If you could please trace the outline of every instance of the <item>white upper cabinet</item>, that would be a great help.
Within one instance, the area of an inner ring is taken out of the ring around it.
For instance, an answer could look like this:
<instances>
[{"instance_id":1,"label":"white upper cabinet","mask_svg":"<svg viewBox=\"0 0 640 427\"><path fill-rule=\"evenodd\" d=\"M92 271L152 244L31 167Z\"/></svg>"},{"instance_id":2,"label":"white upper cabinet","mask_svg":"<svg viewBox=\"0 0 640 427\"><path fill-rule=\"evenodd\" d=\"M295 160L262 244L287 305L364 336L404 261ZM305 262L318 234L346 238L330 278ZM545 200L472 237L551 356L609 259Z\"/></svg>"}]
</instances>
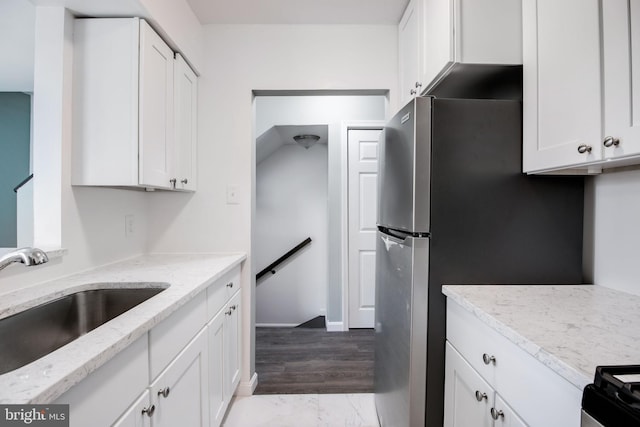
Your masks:
<instances>
[{"instance_id":1,"label":"white upper cabinet","mask_svg":"<svg viewBox=\"0 0 640 427\"><path fill-rule=\"evenodd\" d=\"M399 25L399 54L400 100L402 104L423 92L451 62L498 64L522 64L522 46L521 25L522 15L521 2L512 0L412 0L408 5Z\"/></svg>"},{"instance_id":2,"label":"white upper cabinet","mask_svg":"<svg viewBox=\"0 0 640 427\"><path fill-rule=\"evenodd\" d=\"M89 18L76 20L74 28L74 74L72 176L72 185L85 185L152 188L157 189L195 189L195 171L192 167L195 160L196 128L196 77L181 57L176 64L173 51L144 20L137 18Z\"/></svg>"},{"instance_id":3,"label":"white upper cabinet","mask_svg":"<svg viewBox=\"0 0 640 427\"><path fill-rule=\"evenodd\" d=\"M604 97L604 137L602 141L605 158L613 158L617 159L640 154L640 2L632 0L607 0L602 2L603 43Z\"/></svg>"},{"instance_id":4,"label":"white upper cabinet","mask_svg":"<svg viewBox=\"0 0 640 427\"><path fill-rule=\"evenodd\" d=\"M540 171L600 160L601 114L600 33L599 0L523 0L523 138L524 142L523 159L524 172Z\"/></svg>"},{"instance_id":5,"label":"white upper cabinet","mask_svg":"<svg viewBox=\"0 0 640 427\"><path fill-rule=\"evenodd\" d=\"M140 162L139 175L139 184L152 187L171 188L171 157L174 151L173 116L174 53L169 47L144 20L140 20L140 29L139 58L140 62L139 79L139 158Z\"/></svg>"},{"instance_id":6,"label":"white upper cabinet","mask_svg":"<svg viewBox=\"0 0 640 427\"><path fill-rule=\"evenodd\" d=\"M640 53L640 3L633 0L523 0L524 63L523 114L523 170L530 173L572 170L577 173L597 173L603 168L640 164Z\"/></svg>"},{"instance_id":7,"label":"white upper cabinet","mask_svg":"<svg viewBox=\"0 0 640 427\"><path fill-rule=\"evenodd\" d=\"M421 70L420 66L423 48L422 43L422 28L423 24L421 14L422 0L411 0L407 7L399 24L398 32L399 47L400 97L401 106L405 104L414 97L421 92Z\"/></svg>"},{"instance_id":8,"label":"white upper cabinet","mask_svg":"<svg viewBox=\"0 0 640 427\"><path fill-rule=\"evenodd\" d=\"M174 70L175 140L175 166L172 177L176 179L176 189L196 191L197 131L197 77L180 54L176 54Z\"/></svg>"}]
</instances>

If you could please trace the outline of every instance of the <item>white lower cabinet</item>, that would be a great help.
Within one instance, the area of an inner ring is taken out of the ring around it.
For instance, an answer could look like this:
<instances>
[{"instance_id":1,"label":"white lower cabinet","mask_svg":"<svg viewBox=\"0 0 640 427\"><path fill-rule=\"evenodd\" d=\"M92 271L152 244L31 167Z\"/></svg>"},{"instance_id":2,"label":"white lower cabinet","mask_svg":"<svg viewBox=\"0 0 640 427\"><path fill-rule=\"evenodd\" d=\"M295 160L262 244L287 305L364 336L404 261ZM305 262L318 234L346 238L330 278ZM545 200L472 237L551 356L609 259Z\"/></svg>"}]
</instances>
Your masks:
<instances>
[{"instance_id":1,"label":"white lower cabinet","mask_svg":"<svg viewBox=\"0 0 640 427\"><path fill-rule=\"evenodd\" d=\"M152 417L154 427L168 427L181 425L196 427L209 426L208 385L208 378L207 335L205 327L169 365L149 387L152 400L155 406L155 412Z\"/></svg>"},{"instance_id":2,"label":"white lower cabinet","mask_svg":"<svg viewBox=\"0 0 640 427\"><path fill-rule=\"evenodd\" d=\"M514 427L523 427L527 426L495 391L464 359L448 342L446 348L445 395L445 404L444 427L491 427L495 426Z\"/></svg>"},{"instance_id":3,"label":"white lower cabinet","mask_svg":"<svg viewBox=\"0 0 640 427\"><path fill-rule=\"evenodd\" d=\"M216 281L174 313L119 353L108 362L58 398L54 403L70 405L70 427L94 426L135 427L172 427L177 426L200 427L219 427L241 377L241 316L240 267L238 266Z\"/></svg>"},{"instance_id":4,"label":"white lower cabinet","mask_svg":"<svg viewBox=\"0 0 640 427\"><path fill-rule=\"evenodd\" d=\"M241 331L240 324L240 303L241 293L238 291L207 325L208 332L209 354L210 359L209 368L209 393L210 415L210 426L215 427L220 426L231 399L240 381L240 368L241 344L240 335Z\"/></svg>"},{"instance_id":5,"label":"white lower cabinet","mask_svg":"<svg viewBox=\"0 0 640 427\"><path fill-rule=\"evenodd\" d=\"M445 404L444 427L482 426L580 427L582 389L570 382L455 302L447 299L447 333L445 379Z\"/></svg>"},{"instance_id":6,"label":"white lower cabinet","mask_svg":"<svg viewBox=\"0 0 640 427\"><path fill-rule=\"evenodd\" d=\"M150 394L148 390L145 391L134 403L113 425L113 427L151 427L150 417L155 413L155 406L151 405L150 400Z\"/></svg>"}]
</instances>

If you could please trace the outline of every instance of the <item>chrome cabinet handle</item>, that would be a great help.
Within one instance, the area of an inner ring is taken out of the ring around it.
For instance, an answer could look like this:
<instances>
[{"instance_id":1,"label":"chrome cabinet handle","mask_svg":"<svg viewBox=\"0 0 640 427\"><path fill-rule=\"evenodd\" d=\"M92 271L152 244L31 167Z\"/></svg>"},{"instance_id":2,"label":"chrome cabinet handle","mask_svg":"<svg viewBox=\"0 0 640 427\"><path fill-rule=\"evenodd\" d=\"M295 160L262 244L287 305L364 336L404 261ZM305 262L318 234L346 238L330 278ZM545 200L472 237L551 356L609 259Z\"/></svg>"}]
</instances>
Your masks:
<instances>
[{"instance_id":1,"label":"chrome cabinet handle","mask_svg":"<svg viewBox=\"0 0 640 427\"><path fill-rule=\"evenodd\" d=\"M187 183L188 185L188 179L186 178L184 179L183 179L180 181L181 183L186 185Z\"/></svg>"},{"instance_id":2,"label":"chrome cabinet handle","mask_svg":"<svg viewBox=\"0 0 640 427\"><path fill-rule=\"evenodd\" d=\"M232 314L232 310L230 308L229 310L225 312L225 316L226 315L230 316Z\"/></svg>"},{"instance_id":3,"label":"chrome cabinet handle","mask_svg":"<svg viewBox=\"0 0 640 427\"><path fill-rule=\"evenodd\" d=\"M410 92L411 95L414 95L418 92L414 89L411 89Z\"/></svg>"},{"instance_id":4,"label":"chrome cabinet handle","mask_svg":"<svg viewBox=\"0 0 640 427\"><path fill-rule=\"evenodd\" d=\"M233 282L229 282L226 286L229 288L233 288L234 285Z\"/></svg>"},{"instance_id":5,"label":"chrome cabinet handle","mask_svg":"<svg viewBox=\"0 0 640 427\"><path fill-rule=\"evenodd\" d=\"M170 388L168 387L161 389L157 392L158 396L162 396L162 397L166 398L169 396L170 392Z\"/></svg>"},{"instance_id":6,"label":"chrome cabinet handle","mask_svg":"<svg viewBox=\"0 0 640 427\"><path fill-rule=\"evenodd\" d=\"M146 407L141 410L142 414L149 416L147 417L152 417L155 411L155 405L150 406L152 407L146 408Z\"/></svg>"},{"instance_id":7,"label":"chrome cabinet handle","mask_svg":"<svg viewBox=\"0 0 640 427\"><path fill-rule=\"evenodd\" d=\"M177 179L176 178L172 178L171 180L170 178L170 182L173 188L175 188L177 181Z\"/></svg>"},{"instance_id":8,"label":"chrome cabinet handle","mask_svg":"<svg viewBox=\"0 0 640 427\"><path fill-rule=\"evenodd\" d=\"M416 82L415 84L415 88L417 89L422 87L422 83L420 82Z\"/></svg>"},{"instance_id":9,"label":"chrome cabinet handle","mask_svg":"<svg viewBox=\"0 0 640 427\"><path fill-rule=\"evenodd\" d=\"M592 149L592 148L590 145L582 144L577 148L578 152L582 154L587 153L591 153Z\"/></svg>"},{"instance_id":10,"label":"chrome cabinet handle","mask_svg":"<svg viewBox=\"0 0 640 427\"><path fill-rule=\"evenodd\" d=\"M491 363L495 365L496 361L496 360L495 356L489 356L488 354L484 353L482 357L484 363L487 365L491 364Z\"/></svg>"},{"instance_id":11,"label":"chrome cabinet handle","mask_svg":"<svg viewBox=\"0 0 640 427\"><path fill-rule=\"evenodd\" d=\"M619 146L620 142L620 140L611 136L606 136L603 142L603 145L608 148L608 147L617 146L615 147Z\"/></svg>"},{"instance_id":12,"label":"chrome cabinet handle","mask_svg":"<svg viewBox=\"0 0 640 427\"><path fill-rule=\"evenodd\" d=\"M496 410L495 408L491 408L490 411L491 416L494 420L498 420L500 418L504 418L504 414L502 410Z\"/></svg>"},{"instance_id":13,"label":"chrome cabinet handle","mask_svg":"<svg viewBox=\"0 0 640 427\"><path fill-rule=\"evenodd\" d=\"M233 305L229 308L233 311L235 311L237 307L235 306L237 305Z\"/></svg>"},{"instance_id":14,"label":"chrome cabinet handle","mask_svg":"<svg viewBox=\"0 0 640 427\"><path fill-rule=\"evenodd\" d=\"M481 392L477 390L475 392L475 397L478 402L480 402L483 400L488 399L487 394Z\"/></svg>"}]
</instances>

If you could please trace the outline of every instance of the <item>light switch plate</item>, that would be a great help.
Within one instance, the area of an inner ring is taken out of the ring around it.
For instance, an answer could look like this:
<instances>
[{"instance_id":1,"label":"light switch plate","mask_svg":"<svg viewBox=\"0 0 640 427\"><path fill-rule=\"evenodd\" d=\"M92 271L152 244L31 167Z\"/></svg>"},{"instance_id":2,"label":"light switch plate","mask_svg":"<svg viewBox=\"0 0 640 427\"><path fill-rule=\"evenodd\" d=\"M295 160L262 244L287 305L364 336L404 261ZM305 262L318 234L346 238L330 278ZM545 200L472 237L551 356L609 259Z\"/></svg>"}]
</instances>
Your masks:
<instances>
[{"instance_id":1,"label":"light switch plate","mask_svg":"<svg viewBox=\"0 0 640 427\"><path fill-rule=\"evenodd\" d=\"M129 215L125 215L125 237L129 237L133 235L135 232L135 226L134 215L132 214L127 214Z\"/></svg>"}]
</instances>

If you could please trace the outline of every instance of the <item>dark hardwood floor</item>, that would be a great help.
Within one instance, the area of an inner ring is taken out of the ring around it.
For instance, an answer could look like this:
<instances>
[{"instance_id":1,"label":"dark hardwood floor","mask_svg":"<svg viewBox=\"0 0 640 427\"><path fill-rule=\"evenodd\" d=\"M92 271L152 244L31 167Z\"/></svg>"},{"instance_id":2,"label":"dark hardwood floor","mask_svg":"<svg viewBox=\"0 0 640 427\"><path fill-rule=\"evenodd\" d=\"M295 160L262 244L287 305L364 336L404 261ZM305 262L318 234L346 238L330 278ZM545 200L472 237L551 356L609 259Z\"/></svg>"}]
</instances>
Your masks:
<instances>
[{"instance_id":1,"label":"dark hardwood floor","mask_svg":"<svg viewBox=\"0 0 640 427\"><path fill-rule=\"evenodd\" d=\"M346 332L327 332L323 329L301 328L256 328L256 370L258 374L258 385L255 394L368 393L373 392L374 331L370 329L357 329Z\"/></svg>"}]
</instances>

